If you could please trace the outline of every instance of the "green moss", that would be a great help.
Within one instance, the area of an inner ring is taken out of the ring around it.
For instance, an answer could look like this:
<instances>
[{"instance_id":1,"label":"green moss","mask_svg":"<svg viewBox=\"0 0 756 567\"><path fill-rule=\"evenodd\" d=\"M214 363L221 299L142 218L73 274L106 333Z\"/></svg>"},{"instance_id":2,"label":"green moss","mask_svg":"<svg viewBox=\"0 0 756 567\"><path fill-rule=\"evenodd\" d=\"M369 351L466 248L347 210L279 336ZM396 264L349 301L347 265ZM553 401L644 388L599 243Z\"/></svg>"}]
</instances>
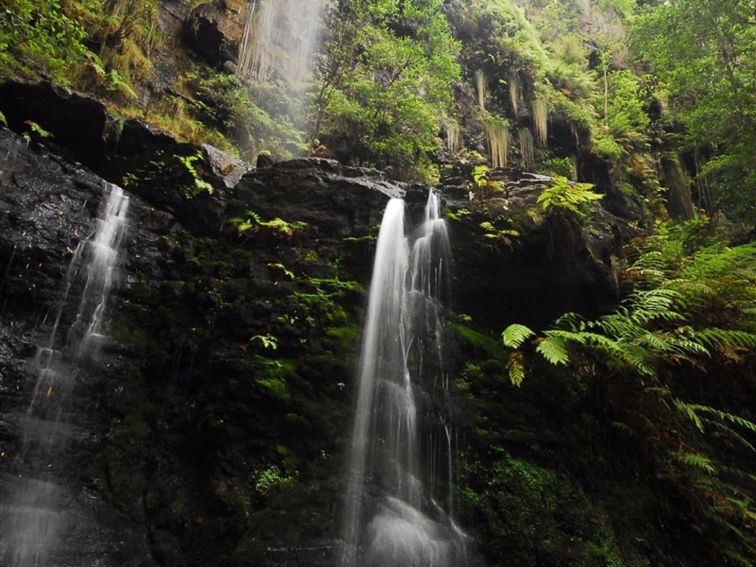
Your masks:
<instances>
[{"instance_id":1,"label":"green moss","mask_svg":"<svg viewBox=\"0 0 756 567\"><path fill-rule=\"evenodd\" d=\"M294 361L282 359L272 359L257 355L254 362L262 366L261 375L255 378L255 383L264 389L274 397L280 400L287 401L291 398L289 387L288 380L294 377L296 372L296 365Z\"/></svg>"},{"instance_id":2,"label":"green moss","mask_svg":"<svg viewBox=\"0 0 756 567\"><path fill-rule=\"evenodd\" d=\"M625 561L614 540L614 532L603 511L592 504L578 484L563 472L542 466L526 459L501 452L500 457L487 467L474 466L464 472L475 475L460 495L465 505L477 518L469 524L482 532L481 536L491 545L491 550L498 557L506 557L515 565L533 565L534 554L545 564L598 565L612 566L634 564Z\"/></svg>"}]
</instances>

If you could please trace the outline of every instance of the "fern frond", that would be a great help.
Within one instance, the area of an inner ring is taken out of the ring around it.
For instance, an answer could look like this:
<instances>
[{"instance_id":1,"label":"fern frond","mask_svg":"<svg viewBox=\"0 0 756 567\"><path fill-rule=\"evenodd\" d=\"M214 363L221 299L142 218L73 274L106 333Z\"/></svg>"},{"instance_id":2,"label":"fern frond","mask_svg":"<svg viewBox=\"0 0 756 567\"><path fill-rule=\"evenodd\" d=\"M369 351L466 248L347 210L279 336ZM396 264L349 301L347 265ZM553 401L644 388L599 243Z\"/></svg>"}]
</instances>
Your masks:
<instances>
[{"instance_id":1,"label":"fern frond","mask_svg":"<svg viewBox=\"0 0 756 567\"><path fill-rule=\"evenodd\" d=\"M694 333L694 339L707 347L720 350L731 349L751 349L756 347L756 334L738 330L724 329L711 327L700 330Z\"/></svg>"},{"instance_id":2,"label":"fern frond","mask_svg":"<svg viewBox=\"0 0 756 567\"><path fill-rule=\"evenodd\" d=\"M681 462L685 464L696 468L708 474L713 475L717 472L710 459L703 455L695 453L685 452L679 452L674 456Z\"/></svg>"},{"instance_id":3,"label":"fern frond","mask_svg":"<svg viewBox=\"0 0 756 567\"><path fill-rule=\"evenodd\" d=\"M694 424L699 431L704 432L703 422L702 421L691 404L687 404L687 403L679 399L674 399L673 402L675 408L689 418Z\"/></svg>"},{"instance_id":4,"label":"fern frond","mask_svg":"<svg viewBox=\"0 0 756 567\"><path fill-rule=\"evenodd\" d=\"M559 337L555 336L549 336L540 341L536 349L551 365L566 365L570 360L565 341Z\"/></svg>"},{"instance_id":5,"label":"fern frond","mask_svg":"<svg viewBox=\"0 0 756 567\"><path fill-rule=\"evenodd\" d=\"M738 443L752 451L756 452L756 447L737 432L733 429L727 425L709 418L704 418L704 421L716 427L726 435L730 437Z\"/></svg>"},{"instance_id":6,"label":"fern frond","mask_svg":"<svg viewBox=\"0 0 756 567\"><path fill-rule=\"evenodd\" d=\"M575 332L584 330L587 324L586 320L579 314L572 312L567 312L560 316L555 322L555 326L562 328L566 327L570 330Z\"/></svg>"},{"instance_id":7,"label":"fern frond","mask_svg":"<svg viewBox=\"0 0 756 567\"><path fill-rule=\"evenodd\" d=\"M744 418L712 407L699 404L687 404L694 412L701 412L716 416L718 418L723 421L728 421L752 432L752 433L756 433L756 423Z\"/></svg>"},{"instance_id":8,"label":"fern frond","mask_svg":"<svg viewBox=\"0 0 756 567\"><path fill-rule=\"evenodd\" d=\"M531 337L535 336L535 333L529 328L520 324L512 324L505 329L502 333L502 341L505 346L516 349L520 347L525 341Z\"/></svg>"},{"instance_id":9,"label":"fern frond","mask_svg":"<svg viewBox=\"0 0 756 567\"><path fill-rule=\"evenodd\" d=\"M525 379L525 370L523 362L523 356L521 352L517 351L511 357L507 366L509 379L515 387L519 387Z\"/></svg>"}]
</instances>

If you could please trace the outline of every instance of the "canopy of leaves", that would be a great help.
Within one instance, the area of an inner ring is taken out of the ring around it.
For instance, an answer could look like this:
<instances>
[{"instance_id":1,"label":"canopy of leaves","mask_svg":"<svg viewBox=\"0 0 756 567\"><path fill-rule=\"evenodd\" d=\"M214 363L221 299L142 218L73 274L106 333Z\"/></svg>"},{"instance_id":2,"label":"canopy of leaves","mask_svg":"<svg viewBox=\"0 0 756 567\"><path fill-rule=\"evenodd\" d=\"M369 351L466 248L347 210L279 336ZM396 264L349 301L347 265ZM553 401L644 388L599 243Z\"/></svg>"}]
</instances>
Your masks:
<instances>
[{"instance_id":1,"label":"canopy of leaves","mask_svg":"<svg viewBox=\"0 0 756 567\"><path fill-rule=\"evenodd\" d=\"M706 163L701 175L716 183L718 202L752 223L756 202L756 159L752 145L753 133L756 122L756 25L753 2L746 0L681 0L673 2L662 2L649 4L635 20L632 33L636 54L660 77L668 92L673 115L685 126L684 142L688 149L696 151Z\"/></svg>"},{"instance_id":2,"label":"canopy of leaves","mask_svg":"<svg viewBox=\"0 0 756 567\"><path fill-rule=\"evenodd\" d=\"M339 155L351 159L358 158L378 166L393 166L402 177L427 176L431 169L431 158L438 149L438 123L452 111L452 86L459 77L460 69L456 59L460 47L453 38L441 8L442 0L395 2L367 2L359 0L340 4L332 22L335 27L328 45L328 63L322 74L322 84L316 100L317 118L315 137L325 139Z\"/></svg>"}]
</instances>

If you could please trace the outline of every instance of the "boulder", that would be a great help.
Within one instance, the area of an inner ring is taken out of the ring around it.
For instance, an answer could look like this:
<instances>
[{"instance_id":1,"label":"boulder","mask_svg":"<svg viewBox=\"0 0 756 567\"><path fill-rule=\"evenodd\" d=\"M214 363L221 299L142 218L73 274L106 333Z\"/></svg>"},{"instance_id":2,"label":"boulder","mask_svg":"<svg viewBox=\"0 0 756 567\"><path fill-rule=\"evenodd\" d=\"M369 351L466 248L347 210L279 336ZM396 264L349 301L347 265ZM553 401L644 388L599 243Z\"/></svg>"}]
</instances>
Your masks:
<instances>
[{"instance_id":1,"label":"boulder","mask_svg":"<svg viewBox=\"0 0 756 567\"><path fill-rule=\"evenodd\" d=\"M233 3L221 1L214 1L200 4L193 9L185 23L183 36L186 44L208 63L219 68L225 63L236 59L239 47L244 31L244 22L242 18L247 9L240 8Z\"/></svg>"}]
</instances>

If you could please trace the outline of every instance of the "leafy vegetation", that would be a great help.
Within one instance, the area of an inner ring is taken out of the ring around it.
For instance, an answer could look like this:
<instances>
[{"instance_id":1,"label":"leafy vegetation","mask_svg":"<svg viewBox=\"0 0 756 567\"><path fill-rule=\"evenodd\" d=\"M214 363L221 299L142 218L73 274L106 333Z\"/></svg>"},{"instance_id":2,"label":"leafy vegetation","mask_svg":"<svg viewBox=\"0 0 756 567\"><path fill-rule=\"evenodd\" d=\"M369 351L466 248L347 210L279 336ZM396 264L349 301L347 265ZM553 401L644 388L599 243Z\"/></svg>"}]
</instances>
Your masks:
<instances>
[{"instance_id":1,"label":"leafy vegetation","mask_svg":"<svg viewBox=\"0 0 756 567\"><path fill-rule=\"evenodd\" d=\"M702 234L700 223L693 226L660 226L657 234L636 245L637 258L624 273L631 290L617 311L590 321L575 313L566 313L553 326L537 335L524 325L512 324L501 334L504 345L514 350L508 366L509 379L517 387L526 379L528 366L539 366L532 360L535 353L552 366L562 366L573 380L613 381L635 379L634 399L626 398L623 413L636 422L636 434L648 439L648 450L662 452L665 470L658 473L677 480L695 508L711 523L721 526L732 546L726 552L744 558L755 543L749 528L754 512L750 498L748 461L752 463L756 430L752 408L739 407L739 414L710 402L720 396L703 395L687 384L691 381L721 379L723 371L728 374L745 389L752 373L756 333L752 316L756 292L756 246L752 243L729 248ZM662 423L671 437L663 436L656 423ZM713 392L727 386L711 384ZM645 424L637 422L639 415L644 415Z\"/></svg>"},{"instance_id":2,"label":"leafy vegetation","mask_svg":"<svg viewBox=\"0 0 756 567\"><path fill-rule=\"evenodd\" d=\"M453 100L451 88L461 72L455 58L459 49L441 9L443 0L418 1L410 0L397 5L394 1L367 2L363 0L341 2L334 16L332 34L327 46L328 57L316 98L314 137L324 140L337 154L349 159L357 158L380 167L392 166L400 177L433 176L432 156L440 149L438 135L439 124L452 110Z\"/></svg>"},{"instance_id":3,"label":"leafy vegetation","mask_svg":"<svg viewBox=\"0 0 756 567\"><path fill-rule=\"evenodd\" d=\"M552 186L544 190L537 198L537 202L544 211L554 208L559 208L567 210L578 215L585 215L585 205L603 198L604 196L593 191L593 185L585 183L573 183L563 177L557 176Z\"/></svg>"}]
</instances>

